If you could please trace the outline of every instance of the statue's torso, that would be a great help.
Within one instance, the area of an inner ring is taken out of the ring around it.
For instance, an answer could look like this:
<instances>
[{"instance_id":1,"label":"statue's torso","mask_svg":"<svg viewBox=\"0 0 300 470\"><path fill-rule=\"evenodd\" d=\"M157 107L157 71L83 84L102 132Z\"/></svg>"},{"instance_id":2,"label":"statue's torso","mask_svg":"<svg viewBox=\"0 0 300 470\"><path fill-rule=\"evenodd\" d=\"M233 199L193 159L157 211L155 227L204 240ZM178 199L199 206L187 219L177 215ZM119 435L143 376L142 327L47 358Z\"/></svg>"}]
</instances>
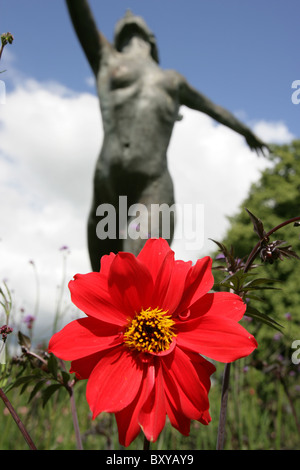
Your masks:
<instances>
[{"instance_id":1,"label":"statue's torso","mask_svg":"<svg viewBox=\"0 0 300 470\"><path fill-rule=\"evenodd\" d=\"M101 155L102 164L109 167L117 165L129 171L146 172L150 174L160 173L166 166L166 153L174 124L178 116L179 107L178 96L179 76L174 71L164 71L150 58L137 58L126 54L114 53L104 58L98 77L98 87L104 131L104 140Z\"/></svg>"}]
</instances>

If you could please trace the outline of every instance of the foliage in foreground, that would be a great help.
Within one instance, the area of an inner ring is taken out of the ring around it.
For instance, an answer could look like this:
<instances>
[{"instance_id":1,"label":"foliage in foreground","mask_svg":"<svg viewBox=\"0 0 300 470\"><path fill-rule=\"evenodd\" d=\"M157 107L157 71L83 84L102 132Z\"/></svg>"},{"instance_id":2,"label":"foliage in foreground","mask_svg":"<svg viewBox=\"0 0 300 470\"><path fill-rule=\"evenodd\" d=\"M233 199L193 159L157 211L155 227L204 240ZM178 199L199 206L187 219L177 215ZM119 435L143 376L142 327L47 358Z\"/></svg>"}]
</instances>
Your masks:
<instances>
[{"instance_id":1,"label":"foliage in foreground","mask_svg":"<svg viewBox=\"0 0 300 470\"><path fill-rule=\"evenodd\" d=\"M248 305L247 315L242 322L259 341L259 348L252 356L232 363L224 449L298 449L300 432L300 391L299 387L300 353L292 349L293 340L300 340L299 333L300 320L298 307L300 294L298 285L299 273L299 224L287 223L281 227L286 220L299 217L300 197L300 142L296 141L289 146L275 147L272 156L275 165L264 172L259 183L253 187L241 213L232 220L232 227L224 241L218 244L221 256L216 263L215 277L219 282L219 289L231 290L243 297ZM85 383L76 381L67 371L69 367L60 363L42 347L40 351L32 350L29 338L19 332L19 342L23 353L5 368L1 383L22 419L39 449L73 449L79 446L74 433L74 401L76 405L83 449L120 449L117 439L116 423L111 415L103 414L93 422L85 398ZM205 427L194 421L189 438L185 438L167 424L152 449L177 449L188 450L215 449L222 389L223 366L218 364L210 396L212 423ZM9 413L1 401L0 406L0 421L1 449L26 449L26 443ZM8 324L11 298L2 291L5 316ZM128 449L139 449L143 446L141 435ZM244 257L254 248L254 256ZM276 231L283 234L278 240Z\"/></svg>"},{"instance_id":2,"label":"foliage in foreground","mask_svg":"<svg viewBox=\"0 0 300 470\"><path fill-rule=\"evenodd\" d=\"M299 434L292 414L290 405L281 383L266 372L258 371L251 367L248 360L241 360L233 365L231 386L228 405L225 449L256 450L279 449L299 449ZM62 388L50 398L45 407L41 406L42 395L40 391L28 404L28 398L33 388L32 384L21 396L18 389L12 389L8 394L38 449L43 450L67 450L77 449L68 395ZM206 428L193 421L190 438L184 438L168 424L161 434L157 443L153 444L152 449L209 450L216 450L216 437L219 414L221 385L223 367L219 364L210 396L212 422ZM77 383L75 396L84 450L121 450L118 440L116 423L113 416L104 413L93 422L85 397L85 383ZM0 448L9 450L28 449L27 445L13 420L4 405L0 401ZM143 441L140 435L127 450L141 449ZM292 375L289 379L289 386L291 393L296 394L297 381ZM300 399L295 402L298 417L300 412Z\"/></svg>"}]
</instances>

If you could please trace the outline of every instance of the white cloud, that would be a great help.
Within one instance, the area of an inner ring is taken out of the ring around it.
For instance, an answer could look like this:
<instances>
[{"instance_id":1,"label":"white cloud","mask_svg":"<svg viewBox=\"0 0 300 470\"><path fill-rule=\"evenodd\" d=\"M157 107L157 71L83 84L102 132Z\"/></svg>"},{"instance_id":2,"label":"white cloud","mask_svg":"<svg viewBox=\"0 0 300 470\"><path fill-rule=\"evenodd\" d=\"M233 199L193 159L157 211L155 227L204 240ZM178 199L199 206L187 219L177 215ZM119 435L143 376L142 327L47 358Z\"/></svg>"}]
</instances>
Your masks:
<instances>
[{"instance_id":1,"label":"white cloud","mask_svg":"<svg viewBox=\"0 0 300 470\"><path fill-rule=\"evenodd\" d=\"M96 157L100 147L102 128L97 98L89 94L75 94L57 84L42 85L29 79L7 96L6 105L1 107L0 150L0 195L2 203L0 207L0 250L1 256L0 279L8 279L10 287L14 289L18 307L24 307L27 313L33 313L36 293L35 280L29 260L33 260L38 271L41 300L41 315L45 317L55 310L57 291L57 284L61 282L62 270L62 254L58 249L63 245L70 246L71 253L68 258L68 268L67 279L71 279L76 272L90 270L86 244L86 221L91 197L93 172Z\"/></svg>"},{"instance_id":2,"label":"white cloud","mask_svg":"<svg viewBox=\"0 0 300 470\"><path fill-rule=\"evenodd\" d=\"M11 159L13 179L28 196L34 199L35 203L43 205L43 201L68 200L80 205L86 199L89 189L86 184L80 185L80 176L85 181L91 170L97 150L100 145L101 124L97 99L89 94L75 95L59 85L52 85L42 86L33 81L27 81L23 87L19 86L7 99L7 105L3 107L2 119L6 128L1 132L1 141L0 148L3 154ZM78 175L79 179L74 180L72 175Z\"/></svg>"},{"instance_id":3,"label":"white cloud","mask_svg":"<svg viewBox=\"0 0 300 470\"><path fill-rule=\"evenodd\" d=\"M270 142L276 144L283 144L292 140L296 137L291 133L283 122L274 122L258 121L253 125L253 129L256 134L267 142Z\"/></svg>"},{"instance_id":4,"label":"white cloud","mask_svg":"<svg viewBox=\"0 0 300 470\"><path fill-rule=\"evenodd\" d=\"M90 268L86 244L86 222L90 204L93 173L102 138L102 127L97 97L90 94L76 94L58 84L40 84L33 80L24 80L7 96L6 104L1 106L0 133L0 221L0 280L6 278L13 289L16 300L16 308L25 307L26 313L33 313L36 295L35 277L29 260L33 260L38 274L40 290L40 316L47 325L52 323L57 297L57 285L61 283L63 272L63 253L59 249L63 244L70 247L65 278L65 284L78 272L88 272ZM204 246L192 252L184 252L184 244L179 239L173 246L177 256L187 259L206 254L215 247L207 238L221 239L227 226L226 216L233 214L242 200L247 194L250 184L258 178L260 169L265 167L266 161L248 149L243 138L223 126L216 126L212 120L204 115L183 107L184 120L176 124L168 153L170 171L173 176L177 203L204 204ZM268 140L272 129L278 129L278 123L266 123L258 127L259 132ZM65 286L65 301L69 303L68 290ZM282 133L282 138L290 136L286 128Z\"/></svg>"},{"instance_id":5,"label":"white cloud","mask_svg":"<svg viewBox=\"0 0 300 470\"><path fill-rule=\"evenodd\" d=\"M169 166L175 182L176 200L182 204L194 202L204 205L204 243L200 250L201 256L213 250L216 246L209 239L221 240L228 227L227 216L233 216L242 201L246 197L251 184L258 179L260 173L269 163L265 158L258 156L248 148L244 138L224 126L217 125L206 115L184 108L182 108L184 119L177 127L171 141L169 155ZM200 252L185 252L185 241L176 241L173 246L182 257L191 256L194 260ZM260 137L269 143L268 135L261 133Z\"/></svg>"}]
</instances>

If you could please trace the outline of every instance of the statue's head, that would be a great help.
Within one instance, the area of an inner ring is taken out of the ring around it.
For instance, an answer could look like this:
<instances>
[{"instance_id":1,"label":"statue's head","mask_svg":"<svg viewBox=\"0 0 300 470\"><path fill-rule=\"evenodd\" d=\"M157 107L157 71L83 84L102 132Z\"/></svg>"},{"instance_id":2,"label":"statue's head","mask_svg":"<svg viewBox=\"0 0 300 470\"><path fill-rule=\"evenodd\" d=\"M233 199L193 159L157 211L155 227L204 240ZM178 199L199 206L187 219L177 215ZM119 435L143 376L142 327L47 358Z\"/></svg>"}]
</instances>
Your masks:
<instances>
[{"instance_id":1,"label":"statue's head","mask_svg":"<svg viewBox=\"0 0 300 470\"><path fill-rule=\"evenodd\" d=\"M114 40L114 44L117 50L120 51L124 40L129 36L135 33L140 35L150 44L151 48L151 53L152 57L157 63L159 62L158 51L155 37L154 35L145 22L142 17L138 16L132 14L128 9L125 15L121 20L119 20L115 27Z\"/></svg>"}]
</instances>

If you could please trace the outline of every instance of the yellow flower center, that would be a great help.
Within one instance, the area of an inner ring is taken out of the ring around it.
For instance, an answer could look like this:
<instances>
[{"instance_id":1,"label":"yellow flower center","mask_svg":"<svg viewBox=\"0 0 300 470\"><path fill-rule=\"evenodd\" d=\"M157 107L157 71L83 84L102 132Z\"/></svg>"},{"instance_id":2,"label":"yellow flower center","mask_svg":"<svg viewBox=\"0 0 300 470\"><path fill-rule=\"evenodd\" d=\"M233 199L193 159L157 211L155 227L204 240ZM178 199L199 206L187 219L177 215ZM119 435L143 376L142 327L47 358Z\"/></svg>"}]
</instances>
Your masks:
<instances>
[{"instance_id":1,"label":"yellow flower center","mask_svg":"<svg viewBox=\"0 0 300 470\"><path fill-rule=\"evenodd\" d=\"M124 340L126 347L133 348L141 352L158 353L169 349L170 346L175 335L173 328L175 322L171 319L171 315L167 315L167 311L163 311L158 308L155 309L149 308L146 310L143 309L131 319L127 328L124 334Z\"/></svg>"}]
</instances>

